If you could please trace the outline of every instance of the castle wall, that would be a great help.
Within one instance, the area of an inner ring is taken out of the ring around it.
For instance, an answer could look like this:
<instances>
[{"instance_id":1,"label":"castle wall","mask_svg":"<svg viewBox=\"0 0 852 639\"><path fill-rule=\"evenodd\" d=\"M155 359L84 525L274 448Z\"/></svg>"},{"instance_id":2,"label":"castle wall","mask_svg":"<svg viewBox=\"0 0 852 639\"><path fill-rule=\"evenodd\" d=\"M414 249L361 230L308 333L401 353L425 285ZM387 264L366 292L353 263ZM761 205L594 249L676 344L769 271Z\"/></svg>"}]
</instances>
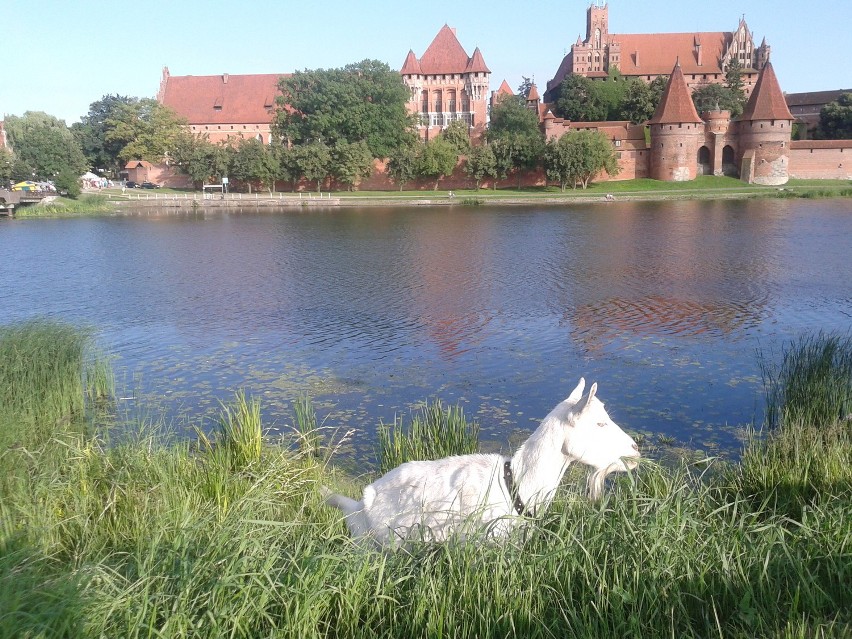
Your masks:
<instances>
[{"instance_id":1,"label":"castle wall","mask_svg":"<svg viewBox=\"0 0 852 639\"><path fill-rule=\"evenodd\" d=\"M789 160L789 174L791 178L808 179L831 179L852 180L852 140L832 140L828 141L794 141L790 143Z\"/></svg>"}]
</instances>

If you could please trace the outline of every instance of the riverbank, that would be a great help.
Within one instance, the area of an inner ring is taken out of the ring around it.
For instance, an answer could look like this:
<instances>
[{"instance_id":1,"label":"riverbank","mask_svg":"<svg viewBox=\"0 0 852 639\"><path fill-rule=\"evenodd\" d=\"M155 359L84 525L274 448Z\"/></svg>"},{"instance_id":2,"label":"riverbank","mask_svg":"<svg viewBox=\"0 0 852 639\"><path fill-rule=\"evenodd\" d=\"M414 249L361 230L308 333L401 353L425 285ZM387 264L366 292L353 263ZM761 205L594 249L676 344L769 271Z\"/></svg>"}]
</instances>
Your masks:
<instances>
[{"instance_id":1,"label":"riverbank","mask_svg":"<svg viewBox=\"0 0 852 639\"><path fill-rule=\"evenodd\" d=\"M15 212L18 217L70 217L82 215L114 214L143 209L172 210L176 212L244 208L303 208L307 209L353 207L407 207L440 206L472 207L485 205L518 206L540 205L549 206L584 204L607 204L620 201L655 201L772 198L819 198L852 197L852 182L841 180L791 180L784 187L770 187L746 184L734 178L703 176L693 181L668 183L645 179L592 184L588 189L561 191L554 187L543 188L491 190L370 192L287 192L233 193L210 196L198 192L168 189L138 190L107 189L83 194L79 200L59 199L43 206L24 207Z\"/></svg>"},{"instance_id":2,"label":"riverbank","mask_svg":"<svg viewBox=\"0 0 852 639\"><path fill-rule=\"evenodd\" d=\"M848 636L852 629L848 600L852 599L852 434L848 420L812 421L817 414L844 415L849 408L824 402L849 401L852 345L847 341L803 341L783 359L791 365L772 374L780 403L773 433L751 439L739 465L703 460L665 466L646 461L634 474L618 476L601 502L589 503L582 494L582 475L570 474L552 509L503 543L420 546L390 554L367 552L350 544L337 512L321 504L318 486L326 483L355 496L370 475L348 480L332 468L336 448L323 439L307 403L295 414L290 436L266 439L257 401L240 395L222 410L217 435L178 443L143 417L129 436L114 437L103 426L111 410L108 375L93 363L88 334L62 325L38 323L0 329L0 636L244 637L603 636L683 637ZM824 387L846 390L843 394L814 392ZM826 352L840 353L837 359L813 356Z\"/></svg>"}]
</instances>

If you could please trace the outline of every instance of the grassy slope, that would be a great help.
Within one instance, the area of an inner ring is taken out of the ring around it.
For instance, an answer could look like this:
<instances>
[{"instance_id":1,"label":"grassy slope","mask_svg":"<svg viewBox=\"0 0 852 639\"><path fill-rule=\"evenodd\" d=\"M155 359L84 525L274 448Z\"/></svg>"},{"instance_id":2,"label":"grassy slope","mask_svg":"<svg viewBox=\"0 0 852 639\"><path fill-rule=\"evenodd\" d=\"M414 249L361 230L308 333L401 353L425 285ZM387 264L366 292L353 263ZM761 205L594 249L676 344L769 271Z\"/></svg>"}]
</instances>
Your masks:
<instances>
[{"instance_id":1,"label":"grassy slope","mask_svg":"<svg viewBox=\"0 0 852 639\"><path fill-rule=\"evenodd\" d=\"M87 337L58 324L0 330L0 351L25 351L32 367L48 371L58 358L50 343L62 343L56 377L20 375L22 368L4 370L8 357L0 359L0 379L27 380L3 398L0 427L5 439L0 454L0 636L243 637L504 636L577 637L840 636L852 633L852 477L850 424L840 421L830 430L781 425L768 440L755 440L740 466L686 465L673 469L646 463L634 476L621 476L602 502L590 504L579 493L582 478L573 475L551 512L515 538L500 544L451 544L390 554L366 553L350 546L337 513L319 503L317 482L341 483L313 449L302 455L284 442L260 445L261 426L255 402L240 395L223 413L220 435L212 441L165 443L157 429L140 423L134 440L113 445L83 428L81 405L85 391ZM813 460L827 456L847 463L827 464L820 476L818 490L809 490ZM304 406L299 419L302 440L311 439L312 417ZM58 398L43 407L36 399L48 388L56 388ZM765 481L767 468L784 475L784 482Z\"/></svg>"}]
</instances>

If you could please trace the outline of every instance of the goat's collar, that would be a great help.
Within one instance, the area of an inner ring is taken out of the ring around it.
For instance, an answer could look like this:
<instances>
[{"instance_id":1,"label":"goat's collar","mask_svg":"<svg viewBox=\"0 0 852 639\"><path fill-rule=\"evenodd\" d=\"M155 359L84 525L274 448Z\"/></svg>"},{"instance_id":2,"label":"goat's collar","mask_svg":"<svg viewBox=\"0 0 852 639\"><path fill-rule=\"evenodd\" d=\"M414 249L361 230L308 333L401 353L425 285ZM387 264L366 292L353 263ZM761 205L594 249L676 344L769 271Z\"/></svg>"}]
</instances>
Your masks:
<instances>
[{"instance_id":1,"label":"goat's collar","mask_svg":"<svg viewBox=\"0 0 852 639\"><path fill-rule=\"evenodd\" d=\"M518 515L529 517L534 516L526 508L517 491L514 485L514 481L513 472L511 466L511 461L507 460L504 464L504 469L503 478L512 500L513 506Z\"/></svg>"}]
</instances>

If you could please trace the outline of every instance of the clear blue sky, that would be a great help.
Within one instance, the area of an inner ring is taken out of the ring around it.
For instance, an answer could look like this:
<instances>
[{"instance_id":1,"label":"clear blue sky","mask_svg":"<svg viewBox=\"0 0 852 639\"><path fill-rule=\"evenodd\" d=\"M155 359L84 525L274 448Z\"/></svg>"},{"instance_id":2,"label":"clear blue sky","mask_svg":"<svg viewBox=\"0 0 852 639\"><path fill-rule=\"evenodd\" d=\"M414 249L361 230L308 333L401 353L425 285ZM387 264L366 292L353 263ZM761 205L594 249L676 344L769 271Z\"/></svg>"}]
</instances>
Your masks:
<instances>
[{"instance_id":1,"label":"clear blue sky","mask_svg":"<svg viewBox=\"0 0 852 639\"><path fill-rule=\"evenodd\" d=\"M459 40L469 55L478 45L492 73L491 90L496 90L504 78L514 90L525 76L534 77L542 91L577 35L585 35L585 15L591 0L552 1L489 0L485 2L434 0L420 3L347 0L304 1L274 0L152 0L140 3L95 2L87 0L5 0L1 9L3 36L0 52L4 76L0 84L0 114L20 115L27 110L48 112L71 124L87 113L90 104L107 94L155 97L164 65L175 75L282 73L297 70L338 67L367 58L379 59L398 70L410 48L420 57L444 23L456 28ZM851 44L852 0L679 0L608 0L611 33L733 31L743 13L758 44L764 36L772 48L772 61L783 91L794 92L852 88Z\"/></svg>"}]
</instances>

